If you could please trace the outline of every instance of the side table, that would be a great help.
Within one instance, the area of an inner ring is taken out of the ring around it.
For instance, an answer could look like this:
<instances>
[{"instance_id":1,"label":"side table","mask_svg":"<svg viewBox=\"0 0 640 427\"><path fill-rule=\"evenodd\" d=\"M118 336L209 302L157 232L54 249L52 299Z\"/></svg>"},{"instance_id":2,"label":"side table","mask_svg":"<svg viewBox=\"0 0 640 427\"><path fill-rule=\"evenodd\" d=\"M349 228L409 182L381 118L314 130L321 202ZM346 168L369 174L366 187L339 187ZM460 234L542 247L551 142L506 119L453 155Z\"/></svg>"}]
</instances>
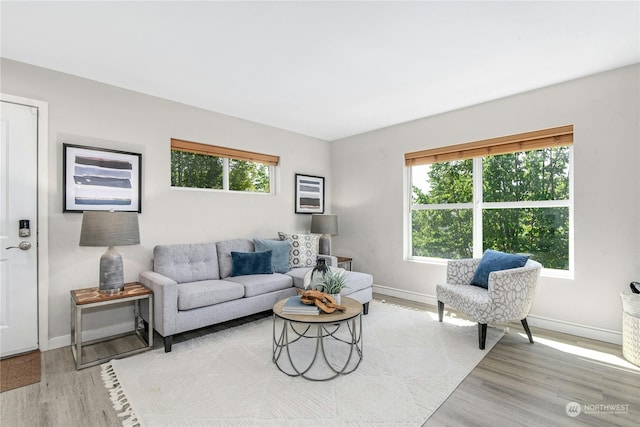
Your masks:
<instances>
[{"instance_id":1,"label":"side table","mask_svg":"<svg viewBox=\"0 0 640 427\"><path fill-rule=\"evenodd\" d=\"M112 359L125 357L134 354L149 350L153 347L153 292L139 283L133 282L124 284L124 290L113 294L100 293L97 287L74 290L70 291L71 295L71 347L77 370L103 363ZM82 314L84 310L104 306L120 304L134 302L134 331L85 342L82 339ZM134 335L142 346L131 350L122 352L91 360L84 360L83 353L83 346L90 345L101 342L111 341L129 335ZM143 328L138 327L142 319L139 305L141 299L147 299L149 306L148 324Z\"/></svg>"},{"instance_id":2,"label":"side table","mask_svg":"<svg viewBox=\"0 0 640 427\"><path fill-rule=\"evenodd\" d=\"M352 258L350 257L336 256L337 260L337 265L339 268L343 268L350 271L352 270Z\"/></svg>"}]
</instances>

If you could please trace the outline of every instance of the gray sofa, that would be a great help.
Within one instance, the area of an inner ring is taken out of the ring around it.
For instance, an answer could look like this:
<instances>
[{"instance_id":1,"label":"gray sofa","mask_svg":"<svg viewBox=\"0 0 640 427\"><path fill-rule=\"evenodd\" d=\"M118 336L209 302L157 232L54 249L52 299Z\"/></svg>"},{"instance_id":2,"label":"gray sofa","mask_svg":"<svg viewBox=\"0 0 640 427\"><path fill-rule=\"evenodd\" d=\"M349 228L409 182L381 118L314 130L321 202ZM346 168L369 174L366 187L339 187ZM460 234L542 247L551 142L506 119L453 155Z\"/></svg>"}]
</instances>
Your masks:
<instances>
[{"instance_id":1,"label":"gray sofa","mask_svg":"<svg viewBox=\"0 0 640 427\"><path fill-rule=\"evenodd\" d=\"M159 245L154 248L153 270L140 273L138 281L153 291L154 328L164 339L165 352L171 351L173 335L269 310L280 300L296 294L296 288L304 288L303 281L307 272L314 268L310 266L291 268L284 273L233 275L233 268L237 268L237 258L232 259L232 252L247 254L255 251L254 241L247 239L237 239L210 243ZM363 313L367 314L372 295L373 277L365 273L346 271L347 288L343 289L341 295L350 297L363 304ZM325 258L328 266L337 266L337 257L318 255ZM142 303L142 316L148 321L148 304Z\"/></svg>"}]
</instances>

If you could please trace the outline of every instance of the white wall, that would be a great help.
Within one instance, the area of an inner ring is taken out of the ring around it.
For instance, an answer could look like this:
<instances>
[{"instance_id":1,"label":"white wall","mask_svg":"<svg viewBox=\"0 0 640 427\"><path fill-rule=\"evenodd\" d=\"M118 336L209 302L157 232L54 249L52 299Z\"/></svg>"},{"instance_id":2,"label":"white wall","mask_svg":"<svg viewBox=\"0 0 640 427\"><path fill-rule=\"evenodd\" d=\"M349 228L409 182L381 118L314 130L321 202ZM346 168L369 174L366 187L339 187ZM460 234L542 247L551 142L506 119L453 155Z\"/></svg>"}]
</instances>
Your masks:
<instances>
[{"instance_id":1,"label":"white wall","mask_svg":"<svg viewBox=\"0 0 640 427\"><path fill-rule=\"evenodd\" d=\"M2 59L1 89L3 93L46 101L49 105L49 240L50 283L48 312L50 349L69 344L69 290L97 286L99 259L105 248L78 247L82 215L77 213L62 213L62 143L66 142L142 153L143 187L142 213L139 217L142 245L118 248L124 259L125 281L135 281L141 271L149 269L153 247L158 244L210 241L243 237L276 237L278 231L309 231L310 216L294 214L294 173L325 176L327 188L332 184L329 175L330 146L327 142L243 120L9 60ZM170 185L170 141L172 137L276 155L281 158L277 183L277 195L273 196L199 191L171 190ZM116 330L128 321L131 308L88 315L85 324L89 338L102 333L97 329L111 330L104 325L115 325ZM326 192L326 206L331 206L330 192Z\"/></svg>"},{"instance_id":2,"label":"white wall","mask_svg":"<svg viewBox=\"0 0 640 427\"><path fill-rule=\"evenodd\" d=\"M403 196L405 171L402 154L411 151L468 142L569 124L574 124L575 194L575 275L573 279L541 277L530 324L620 343L621 319L620 291L628 288L630 280L640 280L640 176L638 162L640 153L639 110L640 66L636 65L448 113L415 121L336 141L332 150L333 212L339 215L340 235L333 239L334 252L354 256L354 268L373 273L379 292L435 303L435 284L445 280L445 264L430 264L404 260Z\"/></svg>"}]
</instances>

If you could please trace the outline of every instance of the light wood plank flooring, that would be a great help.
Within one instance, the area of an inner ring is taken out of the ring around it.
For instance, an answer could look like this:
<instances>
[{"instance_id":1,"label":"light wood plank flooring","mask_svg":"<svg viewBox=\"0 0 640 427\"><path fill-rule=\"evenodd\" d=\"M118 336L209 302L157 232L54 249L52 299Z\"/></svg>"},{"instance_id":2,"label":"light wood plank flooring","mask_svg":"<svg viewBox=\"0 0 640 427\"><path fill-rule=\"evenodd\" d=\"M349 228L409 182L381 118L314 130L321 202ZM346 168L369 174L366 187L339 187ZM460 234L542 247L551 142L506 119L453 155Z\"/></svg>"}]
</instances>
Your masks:
<instances>
[{"instance_id":1,"label":"light wood plank flooring","mask_svg":"<svg viewBox=\"0 0 640 427\"><path fill-rule=\"evenodd\" d=\"M508 325L510 330L423 426L638 426L640 419L640 371L621 367L583 355L575 354L550 346L545 342L570 345L569 350L592 350L599 354L621 356L621 347L614 345L532 328L536 344L529 344L519 325ZM42 379L40 383L0 393L0 425L4 427L33 426L120 426L120 420L113 409L101 379L99 366L76 371L70 349L66 347L42 353ZM211 333L268 315L266 313L174 337L174 344L197 336ZM434 312L436 308L376 294L376 299ZM573 401L589 406L591 413L570 417L566 413L566 405ZM162 348L162 340L156 335L155 347ZM618 405L616 414L614 407L601 405Z\"/></svg>"}]
</instances>

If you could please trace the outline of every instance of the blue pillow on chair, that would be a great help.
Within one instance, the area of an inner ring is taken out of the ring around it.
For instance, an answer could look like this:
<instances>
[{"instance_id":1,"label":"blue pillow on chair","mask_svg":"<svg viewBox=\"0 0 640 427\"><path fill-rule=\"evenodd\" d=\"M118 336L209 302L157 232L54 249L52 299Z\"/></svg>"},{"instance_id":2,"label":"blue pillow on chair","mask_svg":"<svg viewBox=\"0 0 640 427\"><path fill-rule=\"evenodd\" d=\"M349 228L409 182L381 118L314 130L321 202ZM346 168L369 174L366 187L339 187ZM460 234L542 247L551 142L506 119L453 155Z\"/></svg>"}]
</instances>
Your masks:
<instances>
[{"instance_id":1,"label":"blue pillow on chair","mask_svg":"<svg viewBox=\"0 0 640 427\"><path fill-rule=\"evenodd\" d=\"M510 254L498 251L487 249L484 253L470 284L489 289L488 288L488 281L490 272L515 268L523 267L529 259L529 255L524 255Z\"/></svg>"},{"instance_id":2,"label":"blue pillow on chair","mask_svg":"<svg viewBox=\"0 0 640 427\"><path fill-rule=\"evenodd\" d=\"M231 251L232 263L232 269L231 276L236 276L258 274L273 274L272 263L272 250L267 251L255 252L241 252Z\"/></svg>"}]
</instances>

